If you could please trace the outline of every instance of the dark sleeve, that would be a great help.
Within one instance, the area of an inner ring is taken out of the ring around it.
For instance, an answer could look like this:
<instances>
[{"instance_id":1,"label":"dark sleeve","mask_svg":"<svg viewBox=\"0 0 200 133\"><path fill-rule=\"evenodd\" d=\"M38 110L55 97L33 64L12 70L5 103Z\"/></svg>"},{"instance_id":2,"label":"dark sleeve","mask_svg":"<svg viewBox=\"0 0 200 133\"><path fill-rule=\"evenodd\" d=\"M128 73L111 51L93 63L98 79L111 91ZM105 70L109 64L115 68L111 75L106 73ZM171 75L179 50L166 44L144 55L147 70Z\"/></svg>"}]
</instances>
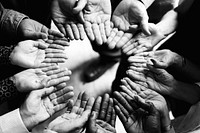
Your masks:
<instances>
[{"instance_id":1,"label":"dark sleeve","mask_svg":"<svg viewBox=\"0 0 200 133\"><path fill-rule=\"evenodd\" d=\"M13 45L9 46L0 46L0 65L2 65L9 64L7 65L11 64L10 61L9 57L15 46Z\"/></svg>"},{"instance_id":2,"label":"dark sleeve","mask_svg":"<svg viewBox=\"0 0 200 133\"><path fill-rule=\"evenodd\" d=\"M15 11L11 9L5 9L0 2L0 31L1 35L2 33L11 36L9 35L14 36L18 35L17 34L17 29L22 19L23 20L25 18L29 18L26 15L19 12Z\"/></svg>"},{"instance_id":3,"label":"dark sleeve","mask_svg":"<svg viewBox=\"0 0 200 133\"><path fill-rule=\"evenodd\" d=\"M12 99L16 97L19 93L16 87L15 87L13 82L8 78L7 79L1 80L0 83L0 104L2 104L2 103Z\"/></svg>"}]
</instances>

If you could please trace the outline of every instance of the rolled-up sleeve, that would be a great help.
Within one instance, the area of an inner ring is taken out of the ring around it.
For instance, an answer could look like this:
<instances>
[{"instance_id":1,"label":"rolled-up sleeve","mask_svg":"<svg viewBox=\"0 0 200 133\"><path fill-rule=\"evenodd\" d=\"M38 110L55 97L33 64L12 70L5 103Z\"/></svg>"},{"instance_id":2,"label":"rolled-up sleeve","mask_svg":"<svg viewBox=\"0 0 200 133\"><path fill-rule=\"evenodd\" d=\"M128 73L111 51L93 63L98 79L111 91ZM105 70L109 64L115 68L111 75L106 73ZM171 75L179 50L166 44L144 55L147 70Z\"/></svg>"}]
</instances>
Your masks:
<instances>
[{"instance_id":1,"label":"rolled-up sleeve","mask_svg":"<svg viewBox=\"0 0 200 133\"><path fill-rule=\"evenodd\" d=\"M17 109L1 116L0 117L0 133L30 133L25 126L21 118L19 111L19 109Z\"/></svg>"}]
</instances>

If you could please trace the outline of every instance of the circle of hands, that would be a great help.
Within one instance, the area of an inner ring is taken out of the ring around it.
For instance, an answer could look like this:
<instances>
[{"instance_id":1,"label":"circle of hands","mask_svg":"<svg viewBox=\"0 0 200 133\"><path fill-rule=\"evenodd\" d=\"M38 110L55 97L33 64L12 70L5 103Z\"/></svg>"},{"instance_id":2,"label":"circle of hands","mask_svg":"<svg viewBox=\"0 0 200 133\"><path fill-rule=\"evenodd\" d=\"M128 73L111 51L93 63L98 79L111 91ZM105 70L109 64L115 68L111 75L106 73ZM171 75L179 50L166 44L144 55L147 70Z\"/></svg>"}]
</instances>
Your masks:
<instances>
[{"instance_id":1,"label":"circle of hands","mask_svg":"<svg viewBox=\"0 0 200 133\"><path fill-rule=\"evenodd\" d=\"M11 63L27 69L18 73L11 77L19 92L30 92L26 100L20 108L20 113L27 128L33 132L59 133L74 132L79 132L94 133L98 132L107 133L116 133L115 126L116 116L118 115L128 133L150 131L156 133L160 133L162 128L168 126L167 122L169 118L165 118L160 124L160 118L168 113L168 108L165 98L160 94L169 94L172 90L172 84L175 80L165 69L173 63L170 51L164 50L159 52L155 51L149 52L144 52L151 50L157 41L151 39L155 37L163 38L155 24L148 22L148 16L144 5L138 1L122 0L112 13L110 0L81 0L77 1L65 0L53 0L52 5L52 18L55 24L61 32L56 32L33 20L29 19L25 19L20 23L18 31L20 38L25 41L18 42L10 56ZM97 45L106 45L111 49L121 49L124 54L128 56L129 67L126 73L126 77L122 78L120 87L120 91L114 91L112 97L108 94L96 98L88 97L86 93L81 92L74 104L72 99L74 95L72 86L68 86L66 82L70 79L71 71L66 68L61 68L56 64L63 63L67 60L66 54L64 53L65 47L69 46L68 39L73 40L84 39L86 34L90 41L95 41ZM53 117L58 112L64 109L66 111L58 117ZM140 14L134 13L139 11Z\"/></svg>"}]
</instances>

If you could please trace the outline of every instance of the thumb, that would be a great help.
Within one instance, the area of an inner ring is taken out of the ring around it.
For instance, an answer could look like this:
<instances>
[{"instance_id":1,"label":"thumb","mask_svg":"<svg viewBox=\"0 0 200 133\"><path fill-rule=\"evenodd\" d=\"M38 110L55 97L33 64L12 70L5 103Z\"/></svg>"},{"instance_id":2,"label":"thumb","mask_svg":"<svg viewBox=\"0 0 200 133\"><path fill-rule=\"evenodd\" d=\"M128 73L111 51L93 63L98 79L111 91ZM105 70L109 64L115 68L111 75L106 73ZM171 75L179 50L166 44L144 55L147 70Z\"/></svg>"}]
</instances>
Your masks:
<instances>
[{"instance_id":1,"label":"thumb","mask_svg":"<svg viewBox=\"0 0 200 133\"><path fill-rule=\"evenodd\" d=\"M73 9L73 13L76 14L77 14L82 11L85 7L87 3L87 0L77 0L79 1L75 1L77 2L74 8Z\"/></svg>"},{"instance_id":2,"label":"thumb","mask_svg":"<svg viewBox=\"0 0 200 133\"><path fill-rule=\"evenodd\" d=\"M91 132L97 132L95 131L96 129L96 121L98 114L97 116L97 112L93 111L92 112L89 118L88 131Z\"/></svg>"},{"instance_id":3,"label":"thumb","mask_svg":"<svg viewBox=\"0 0 200 133\"><path fill-rule=\"evenodd\" d=\"M151 35L151 34L149 30L148 19L143 19L145 20L142 20L140 24L140 28L145 35Z\"/></svg>"},{"instance_id":4,"label":"thumb","mask_svg":"<svg viewBox=\"0 0 200 133\"><path fill-rule=\"evenodd\" d=\"M32 40L41 39L47 39L48 38L47 34L39 32L27 32L26 35L27 39L34 39Z\"/></svg>"},{"instance_id":5,"label":"thumb","mask_svg":"<svg viewBox=\"0 0 200 133\"><path fill-rule=\"evenodd\" d=\"M48 95L55 91L55 87L51 86L53 87L44 88L39 90L40 92L41 97L47 96Z\"/></svg>"}]
</instances>

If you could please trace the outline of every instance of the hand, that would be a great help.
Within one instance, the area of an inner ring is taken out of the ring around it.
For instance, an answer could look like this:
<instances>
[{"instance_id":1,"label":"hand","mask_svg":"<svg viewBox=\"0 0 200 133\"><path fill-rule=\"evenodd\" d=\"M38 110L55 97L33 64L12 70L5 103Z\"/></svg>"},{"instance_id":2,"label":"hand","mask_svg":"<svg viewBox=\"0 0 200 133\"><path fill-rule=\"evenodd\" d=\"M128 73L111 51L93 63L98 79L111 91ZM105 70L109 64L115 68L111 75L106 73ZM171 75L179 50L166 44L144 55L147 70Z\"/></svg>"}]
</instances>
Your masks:
<instances>
[{"instance_id":1,"label":"hand","mask_svg":"<svg viewBox=\"0 0 200 133\"><path fill-rule=\"evenodd\" d=\"M73 9L77 3L76 4L76 0L53 0L52 5L52 18L55 24L58 28L65 36L69 37L69 39L74 40L74 39L79 40L79 39L83 40L85 37L85 31L83 25L84 20L82 15L80 14L82 13L81 11L76 13L72 10L75 10Z\"/></svg>"},{"instance_id":2,"label":"hand","mask_svg":"<svg viewBox=\"0 0 200 133\"><path fill-rule=\"evenodd\" d=\"M41 41L37 41L27 40L25 41L19 42L10 55L10 59L12 64L20 66L26 68L36 68L41 67L48 66L52 63L57 63L65 61L67 57L66 56L63 52L64 51L53 49L55 50L48 48L48 49L46 48L50 45ZM48 50L45 50L46 49Z\"/></svg>"},{"instance_id":3,"label":"hand","mask_svg":"<svg viewBox=\"0 0 200 133\"><path fill-rule=\"evenodd\" d=\"M181 67L181 66L183 63L183 58L179 55L167 49L162 49L164 50L159 50L147 52L144 52L137 55L142 56L143 56L148 59L150 65L151 64L155 66L155 67L162 68L168 68L169 66L173 66L177 65L177 66ZM151 62L153 63L150 63Z\"/></svg>"},{"instance_id":4,"label":"hand","mask_svg":"<svg viewBox=\"0 0 200 133\"><path fill-rule=\"evenodd\" d=\"M155 107L151 102L145 102L141 100L140 100L136 97L133 98L128 95L128 94L121 92L120 93L115 91L114 94L115 100L114 98L115 105L116 103L115 108L117 113L124 126L127 133L140 132L157 133L161 133L161 126L160 119L160 115L158 111Z\"/></svg>"},{"instance_id":5,"label":"hand","mask_svg":"<svg viewBox=\"0 0 200 133\"><path fill-rule=\"evenodd\" d=\"M149 30L151 34L152 35L147 35L142 32L136 33L138 34L132 37L132 38L124 36L120 40L117 44L118 47L122 47L122 52L128 56L133 55L147 51L148 51L152 50L154 46L160 42L161 40L165 38L165 37L161 31L159 31L158 27L154 24L153 23L149 23Z\"/></svg>"},{"instance_id":6,"label":"hand","mask_svg":"<svg viewBox=\"0 0 200 133\"><path fill-rule=\"evenodd\" d=\"M74 11L78 12L83 11L84 23L85 30L88 37L91 41L95 41L98 45L102 45L103 43L107 42L107 38L110 34L111 29L111 25L110 21L111 17L111 4L110 0L81 0L77 3L77 7L74 8Z\"/></svg>"},{"instance_id":7,"label":"hand","mask_svg":"<svg viewBox=\"0 0 200 133\"><path fill-rule=\"evenodd\" d=\"M83 92L84 93L80 93L74 105L71 109L69 109L62 115L58 117L51 122L50 123L47 128L49 130L50 130L61 133L67 133L69 132L78 133L82 132L86 123L87 122L91 112L93 104L94 104L94 98L92 97L89 98L87 94Z\"/></svg>"},{"instance_id":8,"label":"hand","mask_svg":"<svg viewBox=\"0 0 200 133\"><path fill-rule=\"evenodd\" d=\"M53 86L67 81L70 79L71 71L65 68L58 68L58 66L54 65L55 66L43 67L45 68L28 69L18 73L11 77L10 78L14 83L19 92L26 92L38 89L47 88L51 86Z\"/></svg>"},{"instance_id":9,"label":"hand","mask_svg":"<svg viewBox=\"0 0 200 133\"><path fill-rule=\"evenodd\" d=\"M127 94L132 97L136 97L133 95L136 94L143 99L144 99L145 102L149 102L153 103L156 108L159 112L161 116L161 119L162 127L166 127L170 125L169 111L168 108L165 98L161 95L155 91L148 88L143 85L142 82L136 82L131 80L127 78L125 78L122 80L122 84L123 84L121 87L123 91Z\"/></svg>"},{"instance_id":10,"label":"hand","mask_svg":"<svg viewBox=\"0 0 200 133\"><path fill-rule=\"evenodd\" d=\"M22 38L23 40L28 39L36 40L39 39L44 39L44 40L48 39L48 35L49 36L53 37L52 36L60 38L62 38L65 36L62 33L52 30L48 28L44 25L36 21L31 19L26 18L22 20L19 25L17 31L18 29L18 36Z\"/></svg>"},{"instance_id":11,"label":"hand","mask_svg":"<svg viewBox=\"0 0 200 133\"><path fill-rule=\"evenodd\" d=\"M73 87L68 87L66 86L62 88L58 88L61 86L57 85L59 86L57 89L57 86L55 87L44 88L40 90L35 90L31 91L27 98L20 108L20 114L24 123L27 128L27 129L31 130L33 127L47 119L51 116L56 112L66 107L66 106L68 102L74 95L73 91Z\"/></svg>"},{"instance_id":12,"label":"hand","mask_svg":"<svg viewBox=\"0 0 200 133\"><path fill-rule=\"evenodd\" d=\"M139 70L134 70L138 67L130 67L130 69L126 71L127 76L131 79L127 79L128 83L131 80L137 82L138 82L147 88L154 90L160 93L161 94L168 95L172 93L173 93L174 89L173 89L175 84L177 83L176 79L174 79L174 77L165 70L164 69L156 68L150 65L148 65L148 69L150 70L143 70L146 72L135 72ZM142 68L141 71L143 71Z\"/></svg>"},{"instance_id":13,"label":"hand","mask_svg":"<svg viewBox=\"0 0 200 133\"><path fill-rule=\"evenodd\" d=\"M125 0L121 1L114 11L112 17L112 21L114 24L114 26L118 28L118 29L123 31L126 32L131 30L133 34L139 29L141 29L144 34L149 35L150 35L150 33L148 25L148 20L149 18L145 7L144 4L139 1L136 1Z\"/></svg>"},{"instance_id":14,"label":"hand","mask_svg":"<svg viewBox=\"0 0 200 133\"><path fill-rule=\"evenodd\" d=\"M116 116L115 111L113 107L113 101L109 96L108 94L105 94L102 101L102 97L99 96L96 100L94 106L93 105L93 110L91 115L89 119L86 131L88 133L95 133L99 132L104 133L116 133L115 126Z\"/></svg>"}]
</instances>

